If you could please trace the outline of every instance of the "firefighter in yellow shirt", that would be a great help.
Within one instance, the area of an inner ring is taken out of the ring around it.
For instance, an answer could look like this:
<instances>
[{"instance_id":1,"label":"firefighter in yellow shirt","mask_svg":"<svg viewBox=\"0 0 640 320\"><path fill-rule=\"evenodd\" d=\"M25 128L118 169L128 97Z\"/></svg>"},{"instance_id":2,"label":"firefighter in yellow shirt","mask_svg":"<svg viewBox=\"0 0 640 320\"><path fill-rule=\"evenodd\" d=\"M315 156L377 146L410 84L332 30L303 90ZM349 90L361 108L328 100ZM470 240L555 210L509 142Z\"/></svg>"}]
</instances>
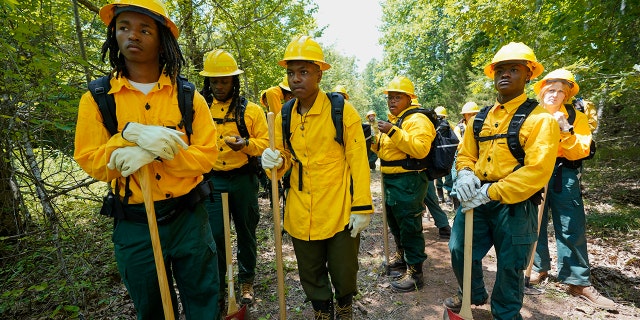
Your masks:
<instances>
[{"instance_id":1,"label":"firefighter in yellow shirt","mask_svg":"<svg viewBox=\"0 0 640 320\"><path fill-rule=\"evenodd\" d=\"M276 151L268 147L262 154L262 168L278 171L280 177L291 167L291 184L286 201L284 217L284 228L292 238L301 283L307 297L311 302L317 319L333 319L333 298L336 297L336 317L348 319L353 316L352 299L357 290L357 279L360 232L368 226L373 211L365 139L358 113L348 100L344 100L343 121L343 146L335 140L336 130L332 120L331 101L319 87L323 74L330 66L324 59L321 47L309 36L297 36L290 42L279 65L286 68L290 87L296 99L290 111L290 144L284 145L282 124L284 109L275 119L275 135Z\"/></svg>"},{"instance_id":2,"label":"firefighter in yellow shirt","mask_svg":"<svg viewBox=\"0 0 640 320\"><path fill-rule=\"evenodd\" d=\"M218 153L215 140L216 130L203 97L196 92L193 101L193 133L187 136L181 112L178 107L176 81L184 60L176 39L180 33L169 17L163 3L156 0L118 1L100 8L100 18L108 27L107 36L102 52L103 57L108 56L110 64L114 69L109 92L115 100L118 133L111 135L104 125L97 103L88 91L80 100L76 130L74 158L88 174L98 180L109 182L115 191L115 208L109 213L115 218L113 239L118 269L136 309L138 319L163 319L164 315L145 210L138 168L150 165L154 178L152 191L165 265L167 265L169 284L175 280L180 289L180 297L187 319L217 319L219 290L216 251L202 200L206 195L202 175L213 167ZM175 318L178 318L178 305L176 295L171 285Z\"/></svg>"},{"instance_id":3,"label":"firefighter in yellow shirt","mask_svg":"<svg viewBox=\"0 0 640 320\"><path fill-rule=\"evenodd\" d=\"M276 86L271 87L262 91L260 95L261 99L261 104L265 107L267 112L273 112L274 114L278 114L282 107L283 103L288 101L294 97L289 86L286 73L283 80Z\"/></svg>"},{"instance_id":4,"label":"firefighter in yellow shirt","mask_svg":"<svg viewBox=\"0 0 640 320\"><path fill-rule=\"evenodd\" d=\"M552 218L557 247L557 279L567 285L568 294L582 298L587 304L603 309L616 310L616 304L611 300L603 296L591 285L589 260L587 247L585 210L578 180L579 170L582 165L582 159L588 156L592 137L587 116L581 112L573 110L574 117L570 116L568 110L574 107L567 102L579 92L579 87L572 72L565 69L555 69L534 85L534 92L538 95L540 103L557 121L562 133L553 176L550 181L535 254L532 279L531 283L537 283L548 276L551 266L551 259L548 246L547 228L550 214Z\"/></svg>"},{"instance_id":5,"label":"firefighter in yellow shirt","mask_svg":"<svg viewBox=\"0 0 640 320\"><path fill-rule=\"evenodd\" d=\"M260 215L258 201L259 184L258 179L259 166L257 158L268 145L268 129L263 110L257 104L247 101L245 97L240 95L240 75L244 72L238 68L236 61L230 53L220 49L206 53L204 61L204 68L200 73L205 79L202 91L204 97L210 105L210 111L218 130L217 142L219 154L212 171L207 175L214 188L212 198L205 201L209 216L210 224L218 251L223 253L225 246L221 192L229 193L229 207L237 238L238 280L240 284L241 296L240 303L251 304L254 300L253 286L257 257L257 249L256 230ZM221 292L224 292L227 261L225 255L219 254L218 259Z\"/></svg>"},{"instance_id":6,"label":"firefighter in yellow shirt","mask_svg":"<svg viewBox=\"0 0 640 320\"><path fill-rule=\"evenodd\" d=\"M427 258L425 251L425 243L422 231L422 215L425 211L424 202L429 182L425 168L413 168L406 165L406 161L409 157L419 159L426 158L436 134L434 126L426 115L419 113L407 114L419 106L411 105L411 100L416 98L413 84L406 76L395 76L383 91L387 94L388 116L389 121L378 121L377 125L380 133L372 149L378 154L383 182L383 191L385 195L388 224L396 244L396 251L388 266L390 272L401 272L399 276L391 282L392 289L399 292L409 292L421 289L424 285L422 265ZM402 117L401 129L397 124Z\"/></svg>"},{"instance_id":7,"label":"firefighter in yellow shirt","mask_svg":"<svg viewBox=\"0 0 640 320\"><path fill-rule=\"evenodd\" d=\"M468 210L473 209L473 232L471 290L471 303L477 305L486 303L488 296L483 277L482 259L491 248L495 248L497 260L496 281L493 287L491 299L491 311L494 319L523 319L520 313L524 295L524 274L533 245L537 237L537 205L541 199L535 196L544 186L551 176L560 138L558 124L552 116L534 100L528 100L524 90L526 84L543 72L543 67L537 60L532 49L524 44L512 42L502 47L495 55L491 63L484 68L485 75L492 79L498 94L495 104L488 112L479 133L479 140L475 139L473 129L466 130L457 157L456 167L458 171L455 188L462 204L455 217L449 246L452 265L459 287L462 288L464 257L464 225ZM525 119L519 131L518 140L525 154L521 164L511 153L505 136L516 111L521 105L532 110ZM443 302L446 307L458 312L461 306L461 289L458 293Z\"/></svg>"}]
</instances>

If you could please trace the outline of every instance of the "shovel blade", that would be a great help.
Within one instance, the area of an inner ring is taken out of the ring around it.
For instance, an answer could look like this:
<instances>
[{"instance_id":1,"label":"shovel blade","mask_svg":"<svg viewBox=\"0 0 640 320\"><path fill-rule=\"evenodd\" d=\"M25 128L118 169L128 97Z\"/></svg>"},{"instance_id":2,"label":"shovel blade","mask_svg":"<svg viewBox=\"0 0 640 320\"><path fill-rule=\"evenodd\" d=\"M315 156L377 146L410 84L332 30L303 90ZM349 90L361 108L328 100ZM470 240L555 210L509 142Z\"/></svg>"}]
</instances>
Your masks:
<instances>
[{"instance_id":1,"label":"shovel blade","mask_svg":"<svg viewBox=\"0 0 640 320\"><path fill-rule=\"evenodd\" d=\"M244 320L245 318L246 309L246 305L242 305L237 311L229 314L225 316L225 320Z\"/></svg>"},{"instance_id":2,"label":"shovel blade","mask_svg":"<svg viewBox=\"0 0 640 320\"><path fill-rule=\"evenodd\" d=\"M465 318L464 318L458 314L452 311L451 309L445 308L445 311L443 315L443 319L446 320L465 320Z\"/></svg>"}]
</instances>

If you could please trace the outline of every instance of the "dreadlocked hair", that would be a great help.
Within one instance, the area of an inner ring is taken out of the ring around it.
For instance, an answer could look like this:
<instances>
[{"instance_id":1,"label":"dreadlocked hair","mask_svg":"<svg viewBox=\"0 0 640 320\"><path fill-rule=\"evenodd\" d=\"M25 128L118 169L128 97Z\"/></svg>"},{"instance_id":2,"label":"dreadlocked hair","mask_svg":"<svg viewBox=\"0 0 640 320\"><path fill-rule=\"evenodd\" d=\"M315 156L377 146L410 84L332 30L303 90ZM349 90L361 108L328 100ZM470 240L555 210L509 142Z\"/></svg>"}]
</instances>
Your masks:
<instances>
[{"instance_id":1,"label":"dreadlocked hair","mask_svg":"<svg viewBox=\"0 0 640 320\"><path fill-rule=\"evenodd\" d=\"M234 75L232 79L233 79L232 99L230 104L229 109L227 112L227 115L225 115L225 119L227 117L232 113L237 122L240 121L240 109L242 108L238 107L240 102L240 84L239 77L238 75Z\"/></svg>"},{"instance_id":2,"label":"dreadlocked hair","mask_svg":"<svg viewBox=\"0 0 640 320\"><path fill-rule=\"evenodd\" d=\"M201 94L205 99L208 105L210 105L213 101L213 90L211 89L210 82L210 77L204 77L204 82L202 87Z\"/></svg>"},{"instance_id":3,"label":"dreadlocked hair","mask_svg":"<svg viewBox=\"0 0 640 320\"><path fill-rule=\"evenodd\" d=\"M175 83L176 77L180 74L182 66L185 64L185 60L178 44L177 40L173 35L168 27L156 21L159 33L159 40L161 45L159 65L160 71L170 78L172 83ZM108 26L107 37L102 46L101 55L101 60L104 62L108 52L109 62L115 73L117 78L121 75L128 78L129 74L125 64L125 57L120 53L116 37L116 17L114 17Z\"/></svg>"}]
</instances>

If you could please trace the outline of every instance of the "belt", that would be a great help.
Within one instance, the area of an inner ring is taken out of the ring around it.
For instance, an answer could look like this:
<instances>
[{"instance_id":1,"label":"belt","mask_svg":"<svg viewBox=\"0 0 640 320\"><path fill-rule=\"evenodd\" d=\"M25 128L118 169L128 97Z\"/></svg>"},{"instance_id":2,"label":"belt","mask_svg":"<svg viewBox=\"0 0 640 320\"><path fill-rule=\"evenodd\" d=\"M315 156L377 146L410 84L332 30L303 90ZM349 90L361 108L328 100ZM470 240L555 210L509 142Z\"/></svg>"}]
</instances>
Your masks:
<instances>
[{"instance_id":1,"label":"belt","mask_svg":"<svg viewBox=\"0 0 640 320\"><path fill-rule=\"evenodd\" d=\"M156 220L159 225L168 224L184 212L188 210L192 210L210 194L213 188L210 181L204 180L197 185L188 193L182 196L153 202L156 209ZM122 206L122 216L116 216L117 219L126 220L142 223L148 223L144 202L139 204L130 204Z\"/></svg>"}]
</instances>

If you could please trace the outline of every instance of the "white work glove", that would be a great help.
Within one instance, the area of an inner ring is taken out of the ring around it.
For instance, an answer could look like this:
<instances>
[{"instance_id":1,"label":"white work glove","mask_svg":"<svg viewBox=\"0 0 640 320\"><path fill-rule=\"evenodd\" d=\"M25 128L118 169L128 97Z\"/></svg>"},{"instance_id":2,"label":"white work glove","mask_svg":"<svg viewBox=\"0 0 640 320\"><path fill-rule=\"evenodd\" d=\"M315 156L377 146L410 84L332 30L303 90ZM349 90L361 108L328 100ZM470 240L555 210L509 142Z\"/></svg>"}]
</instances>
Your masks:
<instances>
[{"instance_id":1,"label":"white work glove","mask_svg":"<svg viewBox=\"0 0 640 320\"><path fill-rule=\"evenodd\" d=\"M283 159L280 156L280 151L278 150L274 150L270 148L266 148L263 152L261 158L262 169L271 169L276 168L276 169L281 167L283 163Z\"/></svg>"},{"instance_id":2,"label":"white work glove","mask_svg":"<svg viewBox=\"0 0 640 320\"><path fill-rule=\"evenodd\" d=\"M563 112L559 111L558 111L553 114L553 115L556 120L559 124L560 130L563 132L568 132L570 131L572 126L569 123Z\"/></svg>"},{"instance_id":3,"label":"white work glove","mask_svg":"<svg viewBox=\"0 0 640 320\"><path fill-rule=\"evenodd\" d=\"M116 149L111 154L107 167L112 170L119 170L124 178L132 174L138 170L143 166L152 162L156 157L154 154L138 146L130 146Z\"/></svg>"},{"instance_id":4,"label":"white work glove","mask_svg":"<svg viewBox=\"0 0 640 320\"><path fill-rule=\"evenodd\" d=\"M491 201L488 195L488 189L491 184L492 183L488 183L483 185L480 189L477 190L476 194L472 198L467 201L461 201L461 208L463 212L475 208L479 206L487 203Z\"/></svg>"},{"instance_id":5,"label":"white work glove","mask_svg":"<svg viewBox=\"0 0 640 320\"><path fill-rule=\"evenodd\" d=\"M179 131L161 126L149 125L145 125L133 122L129 122L122 131L122 137L127 140L135 143L139 146L159 157L168 160L172 160L179 151L180 147L186 150L189 146L180 138L185 134Z\"/></svg>"},{"instance_id":6,"label":"white work glove","mask_svg":"<svg viewBox=\"0 0 640 320\"><path fill-rule=\"evenodd\" d=\"M350 217L350 221L348 227L348 228L352 230L350 234L352 238L358 237L356 236L369 225L371 219L371 215L369 214L351 214Z\"/></svg>"},{"instance_id":7,"label":"white work glove","mask_svg":"<svg viewBox=\"0 0 640 320\"><path fill-rule=\"evenodd\" d=\"M477 191L481 187L481 183L479 179L474 173L474 172L467 169L458 171L455 188L458 195L459 200L463 201L467 201L474 197Z\"/></svg>"}]
</instances>

